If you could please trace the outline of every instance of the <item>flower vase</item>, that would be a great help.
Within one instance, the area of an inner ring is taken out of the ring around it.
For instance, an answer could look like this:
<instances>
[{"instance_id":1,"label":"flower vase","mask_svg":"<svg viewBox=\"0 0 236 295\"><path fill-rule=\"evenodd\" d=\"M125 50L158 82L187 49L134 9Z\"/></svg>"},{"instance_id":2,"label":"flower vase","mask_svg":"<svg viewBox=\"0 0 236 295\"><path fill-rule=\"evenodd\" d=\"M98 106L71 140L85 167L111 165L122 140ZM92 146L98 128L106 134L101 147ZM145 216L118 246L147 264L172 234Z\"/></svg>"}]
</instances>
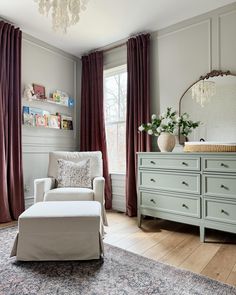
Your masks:
<instances>
[{"instance_id":1,"label":"flower vase","mask_svg":"<svg viewBox=\"0 0 236 295\"><path fill-rule=\"evenodd\" d=\"M162 132L158 138L157 141L158 146L161 152L170 152L174 149L176 142L175 136L172 134L166 132Z\"/></svg>"}]
</instances>

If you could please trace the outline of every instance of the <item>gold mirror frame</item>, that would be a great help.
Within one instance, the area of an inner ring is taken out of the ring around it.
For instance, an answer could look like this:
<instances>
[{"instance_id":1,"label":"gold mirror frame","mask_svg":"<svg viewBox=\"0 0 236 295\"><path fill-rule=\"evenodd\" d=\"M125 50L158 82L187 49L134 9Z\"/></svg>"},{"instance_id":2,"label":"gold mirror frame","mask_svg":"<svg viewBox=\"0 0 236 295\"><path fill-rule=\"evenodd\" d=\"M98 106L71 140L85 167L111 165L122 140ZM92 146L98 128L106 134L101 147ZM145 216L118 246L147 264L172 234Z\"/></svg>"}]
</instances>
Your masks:
<instances>
[{"instance_id":1,"label":"gold mirror frame","mask_svg":"<svg viewBox=\"0 0 236 295\"><path fill-rule=\"evenodd\" d=\"M200 76L200 78L189 86L184 92L181 97L179 101L179 115L181 115L181 104L182 100L185 95L192 87L194 85L200 81L202 80L206 80L212 77L224 76L233 75L231 76L236 76L236 74L232 74L231 71L212 70L212 71L206 74L207 75ZM179 144L183 145L185 141L182 140L182 135L181 137L180 131L178 136L179 140Z\"/></svg>"}]
</instances>

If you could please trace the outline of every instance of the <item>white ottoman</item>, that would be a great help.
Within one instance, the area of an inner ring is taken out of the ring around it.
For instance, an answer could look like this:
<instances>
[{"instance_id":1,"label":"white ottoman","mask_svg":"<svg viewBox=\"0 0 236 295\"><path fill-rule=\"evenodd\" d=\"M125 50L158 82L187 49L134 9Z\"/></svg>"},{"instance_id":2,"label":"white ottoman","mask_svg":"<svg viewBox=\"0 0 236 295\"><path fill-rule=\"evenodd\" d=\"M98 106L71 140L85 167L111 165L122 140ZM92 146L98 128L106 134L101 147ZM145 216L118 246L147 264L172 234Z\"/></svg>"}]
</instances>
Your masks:
<instances>
[{"instance_id":1,"label":"white ottoman","mask_svg":"<svg viewBox=\"0 0 236 295\"><path fill-rule=\"evenodd\" d=\"M50 202L40 202L35 204L20 215L18 225L18 233L12 251L11 256L16 256L17 260L29 261L58 260L80 260L99 259L103 253L103 243L102 238L103 232L103 228L101 216L101 206L99 202L93 201L68 201L60 202L52 201Z\"/></svg>"}]
</instances>

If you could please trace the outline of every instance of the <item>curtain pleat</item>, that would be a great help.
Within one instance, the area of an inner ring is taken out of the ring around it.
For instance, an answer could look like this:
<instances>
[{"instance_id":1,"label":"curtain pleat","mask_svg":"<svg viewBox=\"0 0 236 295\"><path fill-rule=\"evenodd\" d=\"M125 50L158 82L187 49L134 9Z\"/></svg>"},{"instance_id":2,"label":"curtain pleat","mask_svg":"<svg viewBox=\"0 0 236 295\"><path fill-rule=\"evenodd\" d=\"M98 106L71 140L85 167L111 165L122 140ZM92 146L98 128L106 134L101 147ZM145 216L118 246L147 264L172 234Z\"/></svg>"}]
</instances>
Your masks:
<instances>
[{"instance_id":1,"label":"curtain pleat","mask_svg":"<svg viewBox=\"0 0 236 295\"><path fill-rule=\"evenodd\" d=\"M81 109L80 142L80 151L101 151L103 156L103 175L105 179L105 205L106 209L111 209L112 205L111 192L111 185L108 168L106 139L104 113L103 80L103 52L95 52L82 57L82 77L81 100Z\"/></svg>"},{"instance_id":2,"label":"curtain pleat","mask_svg":"<svg viewBox=\"0 0 236 295\"><path fill-rule=\"evenodd\" d=\"M143 34L129 39L127 43L127 70L128 74L127 89L127 109L126 132L126 212L128 216L137 216L137 193L136 189L137 169L137 152L151 151L151 137L144 133L138 133L138 127L143 123L150 121L150 34Z\"/></svg>"},{"instance_id":3,"label":"curtain pleat","mask_svg":"<svg viewBox=\"0 0 236 295\"><path fill-rule=\"evenodd\" d=\"M0 21L0 184L0 222L7 222L13 219L16 220L24 210L23 174L22 169L22 153L21 130L21 50L22 32L13 26L2 21Z\"/></svg>"}]
</instances>

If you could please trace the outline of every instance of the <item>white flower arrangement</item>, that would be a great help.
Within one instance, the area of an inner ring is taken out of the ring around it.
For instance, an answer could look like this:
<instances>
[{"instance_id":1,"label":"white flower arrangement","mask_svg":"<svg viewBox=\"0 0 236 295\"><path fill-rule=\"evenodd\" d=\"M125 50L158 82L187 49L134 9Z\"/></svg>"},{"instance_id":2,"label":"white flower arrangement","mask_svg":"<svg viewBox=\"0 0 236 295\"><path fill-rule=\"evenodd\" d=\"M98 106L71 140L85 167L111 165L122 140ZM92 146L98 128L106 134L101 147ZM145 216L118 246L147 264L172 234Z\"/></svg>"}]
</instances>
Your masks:
<instances>
[{"instance_id":1,"label":"white flower arrangement","mask_svg":"<svg viewBox=\"0 0 236 295\"><path fill-rule=\"evenodd\" d=\"M196 128L200 125L200 121L194 122L191 120L189 120L189 115L186 113L182 114L181 116L177 117L177 113L176 111L172 111L172 107L168 107L166 112L162 113L158 118L154 113L151 117L151 122L144 124L144 123L140 125L138 129L140 132L144 131L148 133L150 135L159 136L161 133L166 132L172 134L177 134L179 129L180 134L181 134L186 137L187 137L187 135L191 133L193 128L194 129Z\"/></svg>"}]
</instances>

